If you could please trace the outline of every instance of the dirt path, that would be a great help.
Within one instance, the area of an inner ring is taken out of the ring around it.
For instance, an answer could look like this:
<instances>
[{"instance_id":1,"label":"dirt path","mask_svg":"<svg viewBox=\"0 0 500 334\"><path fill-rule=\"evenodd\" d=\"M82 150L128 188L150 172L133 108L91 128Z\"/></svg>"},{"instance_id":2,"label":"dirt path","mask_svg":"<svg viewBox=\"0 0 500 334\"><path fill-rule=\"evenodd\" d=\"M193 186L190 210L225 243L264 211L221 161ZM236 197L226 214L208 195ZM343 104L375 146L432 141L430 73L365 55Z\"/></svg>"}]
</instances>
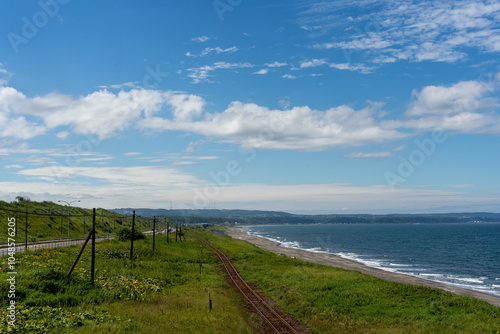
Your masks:
<instances>
[{"instance_id":1,"label":"dirt path","mask_svg":"<svg viewBox=\"0 0 500 334\"><path fill-rule=\"evenodd\" d=\"M281 247L277 243L261 237L252 236L247 234L238 228L228 228L228 234L233 238L247 241L261 248L278 254L282 254L309 262L336 267L356 271L376 277L395 282L424 286L441 289L455 294L473 297L485 301L500 308L500 298L492 295L475 291L447 285L412 276L380 270L381 269L372 268L360 263L339 257L333 254L317 253L297 249Z\"/></svg>"}]
</instances>

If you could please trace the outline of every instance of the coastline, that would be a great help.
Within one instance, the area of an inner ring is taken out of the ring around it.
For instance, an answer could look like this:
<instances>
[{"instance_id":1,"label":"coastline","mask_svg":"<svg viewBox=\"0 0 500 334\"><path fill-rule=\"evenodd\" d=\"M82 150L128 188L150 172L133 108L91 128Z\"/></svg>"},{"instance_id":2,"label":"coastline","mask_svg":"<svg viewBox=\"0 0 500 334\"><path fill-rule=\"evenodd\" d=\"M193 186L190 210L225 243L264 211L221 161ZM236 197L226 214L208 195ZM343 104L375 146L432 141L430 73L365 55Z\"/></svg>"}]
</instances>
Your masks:
<instances>
[{"instance_id":1,"label":"coastline","mask_svg":"<svg viewBox=\"0 0 500 334\"><path fill-rule=\"evenodd\" d=\"M251 243L258 247L272 252L278 254L282 254L291 257L310 262L349 270L353 270L389 281L422 286L440 289L454 294L472 297L485 301L497 307L500 307L500 297L472 290L451 286L417 277L403 274L386 271L379 269L370 267L354 261L339 257L336 255L328 253L317 253L299 249L292 248L280 247L278 243L261 237L250 235L238 228L233 227L227 229L228 235L235 239L243 240Z\"/></svg>"}]
</instances>

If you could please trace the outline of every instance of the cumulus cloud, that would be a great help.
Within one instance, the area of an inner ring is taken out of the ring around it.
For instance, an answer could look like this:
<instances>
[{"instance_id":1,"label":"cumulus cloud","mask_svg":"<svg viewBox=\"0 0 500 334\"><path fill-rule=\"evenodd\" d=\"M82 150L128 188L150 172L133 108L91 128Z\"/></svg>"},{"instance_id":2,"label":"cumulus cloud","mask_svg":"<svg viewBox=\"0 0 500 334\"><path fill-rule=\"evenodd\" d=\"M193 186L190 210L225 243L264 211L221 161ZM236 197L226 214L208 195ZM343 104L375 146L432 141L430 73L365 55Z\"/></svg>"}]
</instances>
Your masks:
<instances>
[{"instance_id":1,"label":"cumulus cloud","mask_svg":"<svg viewBox=\"0 0 500 334\"><path fill-rule=\"evenodd\" d=\"M477 111L499 107L498 99L494 97L484 97L487 93L492 92L495 88L495 83L491 82L469 81L463 81L450 86L429 86L425 87L420 91L413 91L414 101L411 102L406 114L412 116L419 116L433 114L443 115L454 114L473 111Z\"/></svg>"},{"instance_id":2,"label":"cumulus cloud","mask_svg":"<svg viewBox=\"0 0 500 334\"><path fill-rule=\"evenodd\" d=\"M448 86L428 86L413 92L413 99L410 103L406 112L408 119L394 121L394 127L416 128L422 131L436 130L475 134L500 134L500 115L497 110L500 106L498 97L489 96L498 91L498 75L491 81L464 81Z\"/></svg>"},{"instance_id":3,"label":"cumulus cloud","mask_svg":"<svg viewBox=\"0 0 500 334\"><path fill-rule=\"evenodd\" d=\"M66 95L56 93L30 98L11 87L0 87L0 137L10 137L22 139L29 139L44 134L49 130L65 126L78 134L86 135L93 134L101 139L110 137L134 125L136 121L142 117L149 117L162 109L170 110L175 120L187 121L201 114L205 102L201 97L193 95L175 92L165 92L153 90L135 89L128 91L121 91L115 94L106 90L102 90L76 98ZM61 139L65 139L69 134L68 130L57 132L56 136Z\"/></svg>"},{"instance_id":4,"label":"cumulus cloud","mask_svg":"<svg viewBox=\"0 0 500 334\"><path fill-rule=\"evenodd\" d=\"M164 130L178 130L192 132L210 137L219 138L220 141L240 144L245 148L289 149L298 150L320 150L333 147L346 146L356 146L368 143L389 141L405 137L406 135L376 122L374 115L377 107L370 106L358 111L346 106L341 106L324 111L314 110L308 107L297 107L286 110L274 110L251 103L234 102L223 112L213 114L205 113L202 119L194 122L182 122L156 117L151 118L141 121L140 126L145 129Z\"/></svg>"},{"instance_id":5,"label":"cumulus cloud","mask_svg":"<svg viewBox=\"0 0 500 334\"><path fill-rule=\"evenodd\" d=\"M47 129L46 127L29 120L24 116L19 115L16 111L17 107L27 98L24 95L13 88L9 87L0 86L0 137L14 138L26 140L45 133Z\"/></svg>"},{"instance_id":6,"label":"cumulus cloud","mask_svg":"<svg viewBox=\"0 0 500 334\"><path fill-rule=\"evenodd\" d=\"M159 110L166 97L162 92L150 90L138 90L134 89L127 92L123 91L115 94L105 90L98 91L88 95L76 98L66 95L55 93L33 98L24 97L10 107L17 113L43 119L46 128L55 128L61 126L71 126L77 134L95 134L102 138L107 138L120 131L124 130L131 125L134 120L140 117L142 113L148 115L153 112Z\"/></svg>"},{"instance_id":7,"label":"cumulus cloud","mask_svg":"<svg viewBox=\"0 0 500 334\"><path fill-rule=\"evenodd\" d=\"M284 106L280 111L253 103L235 101L219 112L208 112L205 108L207 103L201 96L180 92L138 89L113 93L103 90L75 98L71 96L55 93L30 98L11 87L0 87L0 138L29 139L53 130L56 137L63 140L73 133L84 135L94 135L100 139L109 138L127 129L134 128L146 131L182 131L201 135L222 142L239 144L247 148L306 150L321 150L340 147L354 147L367 144L392 142L424 131L441 130L462 133L500 135L500 103L497 96L500 73L486 81L464 81L446 86L427 86L413 92L405 114L398 118L388 119L381 103L369 103L365 108L357 109L346 105L334 106L325 110L319 110L306 106ZM204 68L208 73L220 69L237 69L253 67L253 64L220 62ZM371 157L365 154L354 153L347 158ZM290 74L282 78L295 79Z\"/></svg>"}]
</instances>

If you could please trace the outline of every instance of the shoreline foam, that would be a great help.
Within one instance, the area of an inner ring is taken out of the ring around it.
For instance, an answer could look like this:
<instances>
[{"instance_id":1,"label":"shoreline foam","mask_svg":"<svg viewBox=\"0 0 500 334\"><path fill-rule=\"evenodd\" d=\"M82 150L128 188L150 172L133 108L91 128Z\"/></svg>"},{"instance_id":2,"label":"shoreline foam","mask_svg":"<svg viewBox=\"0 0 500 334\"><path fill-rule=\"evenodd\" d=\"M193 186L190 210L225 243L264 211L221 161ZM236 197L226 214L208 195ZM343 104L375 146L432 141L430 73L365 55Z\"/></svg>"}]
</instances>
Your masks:
<instances>
[{"instance_id":1,"label":"shoreline foam","mask_svg":"<svg viewBox=\"0 0 500 334\"><path fill-rule=\"evenodd\" d=\"M331 266L356 271L386 280L402 283L436 288L456 294L473 297L487 302L495 306L500 307L500 297L477 291L458 287L438 282L425 279L411 275L388 271L376 268L370 267L364 264L335 255L330 253L309 251L297 248L292 248L280 246L280 243L262 237L249 234L239 228L228 228L228 233L232 238L244 240L264 249L268 250L277 254L282 254L302 260L319 264Z\"/></svg>"}]
</instances>

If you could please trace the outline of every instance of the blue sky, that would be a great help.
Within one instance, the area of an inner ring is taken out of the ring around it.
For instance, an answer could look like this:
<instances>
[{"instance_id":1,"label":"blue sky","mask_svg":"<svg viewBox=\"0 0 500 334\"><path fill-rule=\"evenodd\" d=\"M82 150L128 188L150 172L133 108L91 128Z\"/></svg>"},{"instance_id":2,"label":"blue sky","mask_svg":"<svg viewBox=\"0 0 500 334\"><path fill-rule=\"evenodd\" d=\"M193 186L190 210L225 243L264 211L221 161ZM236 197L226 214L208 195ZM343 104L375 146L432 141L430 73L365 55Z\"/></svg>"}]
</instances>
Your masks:
<instances>
[{"instance_id":1,"label":"blue sky","mask_svg":"<svg viewBox=\"0 0 500 334\"><path fill-rule=\"evenodd\" d=\"M0 16L0 199L10 201L20 194L35 200L80 200L83 207L220 208L258 209L308 213L402 213L484 211L500 212L500 65L500 1L385 1L381 0L327 1L292 0L274 1L223 0L209 1L106 1L44 0L1 3Z\"/></svg>"}]
</instances>

